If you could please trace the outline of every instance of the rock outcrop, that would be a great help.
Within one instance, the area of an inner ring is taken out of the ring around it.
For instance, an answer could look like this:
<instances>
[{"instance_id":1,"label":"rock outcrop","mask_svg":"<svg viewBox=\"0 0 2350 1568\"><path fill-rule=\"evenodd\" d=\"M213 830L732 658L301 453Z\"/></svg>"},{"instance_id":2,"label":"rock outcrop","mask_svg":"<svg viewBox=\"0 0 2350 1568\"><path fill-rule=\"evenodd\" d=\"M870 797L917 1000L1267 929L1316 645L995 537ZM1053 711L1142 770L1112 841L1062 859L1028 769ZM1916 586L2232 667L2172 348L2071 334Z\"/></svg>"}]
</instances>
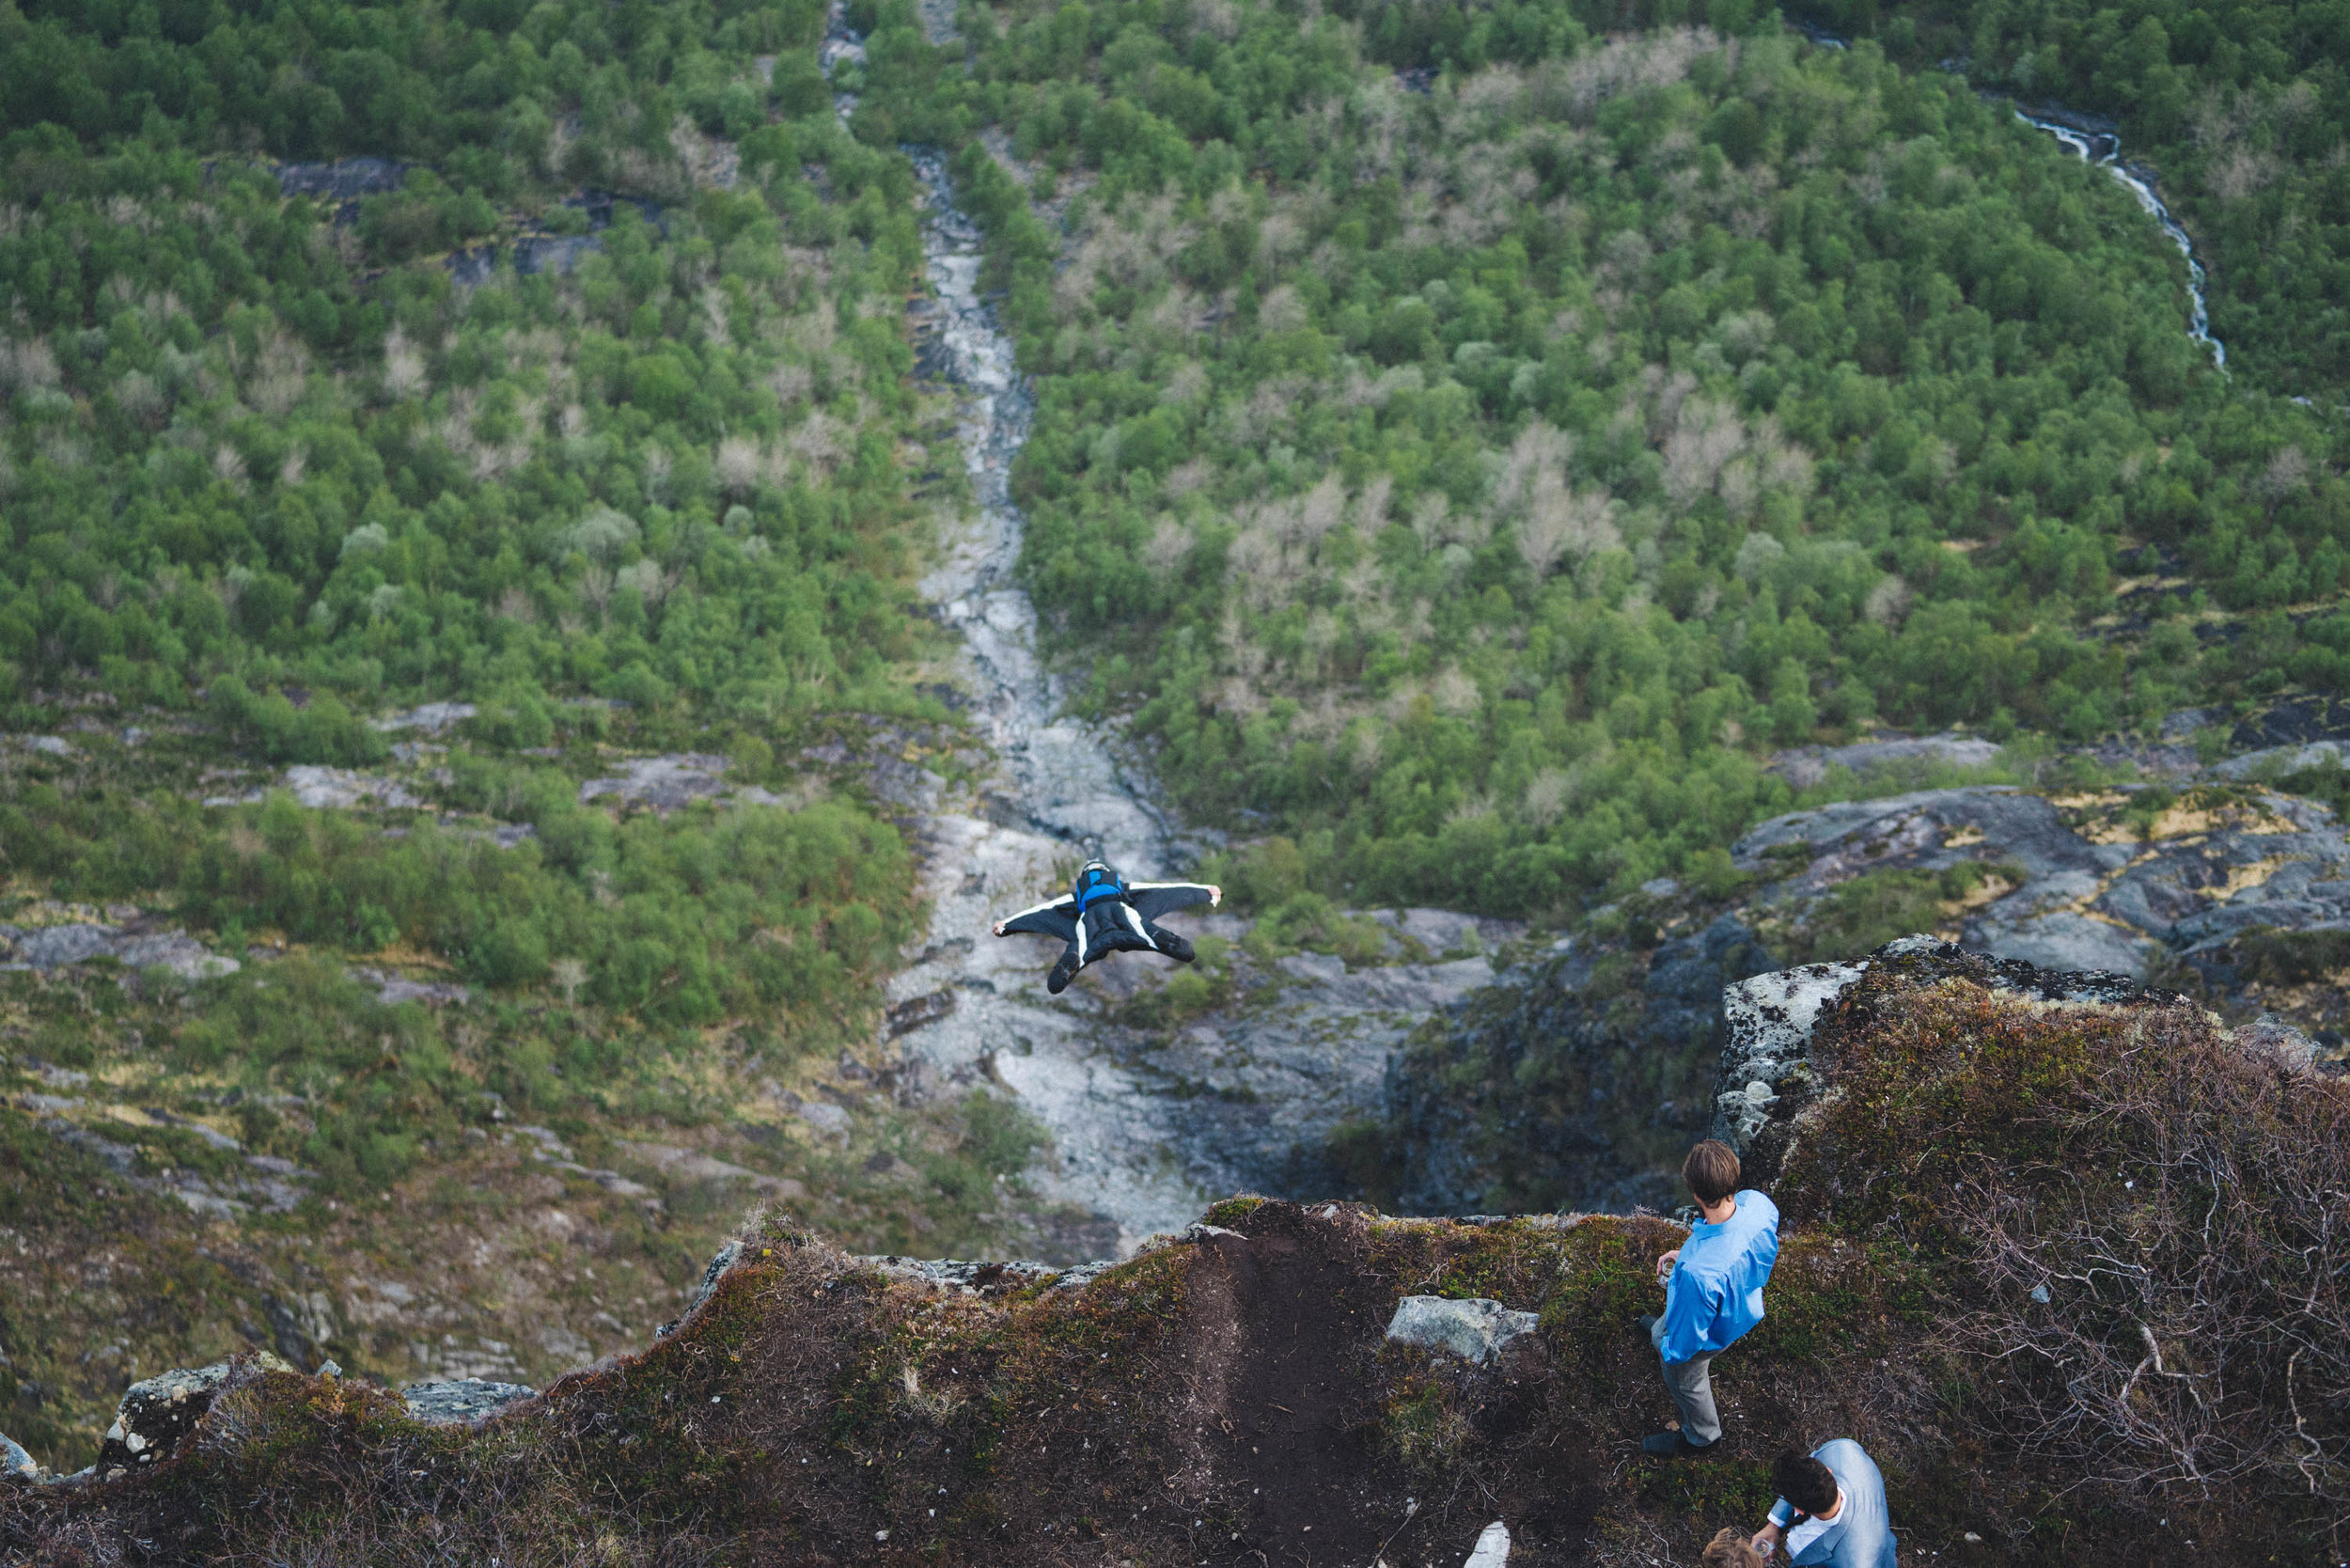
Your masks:
<instances>
[{"instance_id":1,"label":"rock outcrop","mask_svg":"<svg viewBox=\"0 0 2350 1568\"><path fill-rule=\"evenodd\" d=\"M1758 824L1732 850L1747 889L1713 902L1665 884L1614 912L1615 938L1585 937L1509 973L1458 1011L1426 1024L1390 1068L1375 1170L1355 1169L1361 1184L1408 1213L1455 1213L1484 1207L1673 1208L1683 1200L1671 1172L1689 1138L1710 1126L1751 1137L1784 1111L1770 1013L1807 1013L1858 974L1845 959L1771 975L1718 1005L1720 986L1771 971L1851 932L1869 948L1912 926L1869 931L1885 911L1935 928L1923 940L1974 959L1998 985L2030 971L2038 993L2104 994L2149 982L2191 985L2222 1005L2245 996L2245 943L2313 944L2304 969L2325 969L2350 954L2350 837L2326 807L2248 784L2156 798L2133 790L2059 798L2002 785L1930 790L1794 812ZM2304 1017L2320 1058L2346 1054L2339 1025ZM1756 1063L1714 1087L1714 1051L1723 1043Z\"/></svg>"},{"instance_id":2,"label":"rock outcrop","mask_svg":"<svg viewBox=\"0 0 2350 1568\"><path fill-rule=\"evenodd\" d=\"M1838 804L1766 821L1737 840L1731 855L1743 870L1771 879L1749 901L1754 907L1798 926L1815 901L1860 876L1891 871L1942 871L1974 863L2021 873L2013 887L1950 913L1951 925L1966 949L2049 969L2109 971L2144 979L2168 957L2190 963L2253 927L2302 930L2350 926L2350 836L2325 806L2250 787L2199 801L2193 795L2133 821L2129 791L2064 801L2005 786L1980 786Z\"/></svg>"},{"instance_id":3,"label":"rock outcrop","mask_svg":"<svg viewBox=\"0 0 2350 1568\"><path fill-rule=\"evenodd\" d=\"M198 1369L171 1371L133 1384L125 1391L114 1423L105 1434L94 1468L99 1476L112 1478L168 1457L194 1429L230 1373L230 1363L219 1362Z\"/></svg>"}]
</instances>

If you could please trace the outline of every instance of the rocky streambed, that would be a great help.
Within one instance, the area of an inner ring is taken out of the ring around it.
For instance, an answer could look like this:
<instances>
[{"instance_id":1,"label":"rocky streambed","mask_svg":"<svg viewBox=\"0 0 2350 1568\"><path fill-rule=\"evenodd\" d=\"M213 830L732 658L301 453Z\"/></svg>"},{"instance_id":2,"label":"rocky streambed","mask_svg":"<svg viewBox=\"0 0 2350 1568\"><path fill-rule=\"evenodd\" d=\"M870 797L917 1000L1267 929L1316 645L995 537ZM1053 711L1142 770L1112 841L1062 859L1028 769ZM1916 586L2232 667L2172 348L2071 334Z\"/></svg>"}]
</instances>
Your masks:
<instances>
[{"instance_id":1,"label":"rocky streambed","mask_svg":"<svg viewBox=\"0 0 2350 1568\"><path fill-rule=\"evenodd\" d=\"M1180 874L1215 839L1185 830L1162 806L1144 760L1119 729L1068 717L1065 684L1041 659L1036 612L1017 574L1025 524L1008 481L1035 414L1010 339L981 289L982 236L955 202L945 161L935 149L909 149L922 185L929 295L912 313L923 367L959 394L958 440L975 503L948 521L921 593L962 643L947 678L987 753L978 784L959 790L918 776L903 792L923 855L933 915L923 947L891 985L891 1040L902 1092L914 1098L960 1097L979 1087L1008 1095L1038 1120L1053 1146L1031 1178L1042 1196L1072 1215L1039 1238L1039 1250L1061 1262L1131 1253L1149 1235L1181 1230L1213 1200L1238 1190L1311 1196L1330 1188L1323 1147L1341 1125L1376 1116L1392 1054L1412 1029L1494 980L1491 954L1517 927L1434 910L1387 912L1388 953L1368 965L1305 954L1260 964L1235 949L1221 980L1236 1001L1178 1021L1151 996L1171 966L1145 954L1097 966L1058 999L1042 984L1058 950L1042 938L993 938L992 921L1065 887L1078 862L1098 853L1137 878ZM822 55L828 73L862 60L863 43L836 4ZM1228 915L1171 919L1192 934L1238 938L1247 928Z\"/></svg>"}]
</instances>

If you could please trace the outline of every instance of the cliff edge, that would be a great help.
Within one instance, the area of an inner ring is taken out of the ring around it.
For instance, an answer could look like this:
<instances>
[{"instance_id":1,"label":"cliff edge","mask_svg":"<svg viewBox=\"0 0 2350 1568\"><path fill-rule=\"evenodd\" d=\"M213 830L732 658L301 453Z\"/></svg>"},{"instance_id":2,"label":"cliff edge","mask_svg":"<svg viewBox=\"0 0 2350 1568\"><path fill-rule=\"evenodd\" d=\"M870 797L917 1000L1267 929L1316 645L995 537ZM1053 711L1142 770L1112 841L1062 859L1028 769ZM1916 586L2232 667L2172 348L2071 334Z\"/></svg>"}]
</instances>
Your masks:
<instances>
[{"instance_id":1,"label":"cliff edge","mask_svg":"<svg viewBox=\"0 0 2350 1568\"><path fill-rule=\"evenodd\" d=\"M1669 1409L1635 1316L1655 1305L1651 1261L1684 1232L1655 1215L1399 1220L1355 1205L1234 1199L1130 1262L1072 1270L849 1257L776 1215L758 1215L713 1265L700 1300L648 1350L569 1375L543 1391L433 1399L248 1361L139 1386L98 1470L66 1482L0 1479L0 1554L11 1561L1386 1563L1687 1561L1718 1526L1759 1522L1776 1450L1856 1435L1885 1467L1905 1555L1955 1562L2136 1563L2183 1546L2203 1560L2332 1562L2350 1515L2350 1255L2340 1207L2350 1184L2350 1084L2311 1070L2305 1043L2277 1028L2231 1029L2187 1000L2118 977L2062 977L1911 941L1856 964L1756 977L1732 987L1717 1115L1788 1216L1766 1321L1716 1366L1729 1435L1707 1461L1660 1465L1637 1449Z\"/></svg>"}]
</instances>

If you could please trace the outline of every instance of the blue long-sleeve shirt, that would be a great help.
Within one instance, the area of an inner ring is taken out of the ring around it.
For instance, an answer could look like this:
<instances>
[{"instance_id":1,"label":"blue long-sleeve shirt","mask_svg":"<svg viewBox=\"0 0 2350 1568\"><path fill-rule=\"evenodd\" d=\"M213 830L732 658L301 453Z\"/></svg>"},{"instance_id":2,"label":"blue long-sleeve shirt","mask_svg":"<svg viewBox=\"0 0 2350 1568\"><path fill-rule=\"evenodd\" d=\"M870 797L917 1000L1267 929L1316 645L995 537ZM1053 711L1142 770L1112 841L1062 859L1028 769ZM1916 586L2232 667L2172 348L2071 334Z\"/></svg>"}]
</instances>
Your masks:
<instances>
[{"instance_id":1,"label":"blue long-sleeve shirt","mask_svg":"<svg viewBox=\"0 0 2350 1568\"><path fill-rule=\"evenodd\" d=\"M1778 1213L1767 1196L1750 1189L1735 1193L1735 1212L1721 1224L1700 1223L1693 1228L1669 1277L1659 1346L1664 1362L1678 1363L1725 1349L1763 1319L1762 1291L1777 1258Z\"/></svg>"},{"instance_id":2,"label":"blue long-sleeve shirt","mask_svg":"<svg viewBox=\"0 0 2350 1568\"><path fill-rule=\"evenodd\" d=\"M1834 1522L1788 1559L1792 1568L1897 1568L1897 1539L1891 1530L1884 1483L1880 1470L1856 1441L1840 1437L1822 1445L1811 1453L1834 1474L1844 1501ZM1776 1502L1768 1517L1784 1531L1794 1517L1793 1507L1783 1497Z\"/></svg>"}]
</instances>

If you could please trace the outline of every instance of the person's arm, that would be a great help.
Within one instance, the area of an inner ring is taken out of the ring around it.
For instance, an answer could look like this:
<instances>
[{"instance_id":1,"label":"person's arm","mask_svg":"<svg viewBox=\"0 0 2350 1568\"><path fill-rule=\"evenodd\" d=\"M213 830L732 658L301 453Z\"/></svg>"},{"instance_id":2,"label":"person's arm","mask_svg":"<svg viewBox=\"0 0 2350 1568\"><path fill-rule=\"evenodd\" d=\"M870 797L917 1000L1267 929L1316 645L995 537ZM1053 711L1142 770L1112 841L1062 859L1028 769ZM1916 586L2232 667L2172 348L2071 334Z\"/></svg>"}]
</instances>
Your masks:
<instances>
[{"instance_id":1,"label":"person's arm","mask_svg":"<svg viewBox=\"0 0 2350 1568\"><path fill-rule=\"evenodd\" d=\"M1220 903L1221 888L1214 885L1178 883L1135 883L1128 886L1126 901L1145 920L1154 920L1166 914L1204 903L1214 906Z\"/></svg>"},{"instance_id":2,"label":"person's arm","mask_svg":"<svg viewBox=\"0 0 2350 1568\"><path fill-rule=\"evenodd\" d=\"M1703 1339L1718 1315L1718 1305L1706 1282L1693 1278L1685 1267L1677 1265L1667 1283L1667 1303L1662 1318L1659 1344L1662 1360L1671 1364L1683 1363L1709 1349Z\"/></svg>"},{"instance_id":3,"label":"person's arm","mask_svg":"<svg viewBox=\"0 0 2350 1568\"><path fill-rule=\"evenodd\" d=\"M1074 939L1076 907L1074 900L1064 899L1037 904L992 926L993 933L999 937L1015 933L1030 933L1053 936L1066 942Z\"/></svg>"}]
</instances>

